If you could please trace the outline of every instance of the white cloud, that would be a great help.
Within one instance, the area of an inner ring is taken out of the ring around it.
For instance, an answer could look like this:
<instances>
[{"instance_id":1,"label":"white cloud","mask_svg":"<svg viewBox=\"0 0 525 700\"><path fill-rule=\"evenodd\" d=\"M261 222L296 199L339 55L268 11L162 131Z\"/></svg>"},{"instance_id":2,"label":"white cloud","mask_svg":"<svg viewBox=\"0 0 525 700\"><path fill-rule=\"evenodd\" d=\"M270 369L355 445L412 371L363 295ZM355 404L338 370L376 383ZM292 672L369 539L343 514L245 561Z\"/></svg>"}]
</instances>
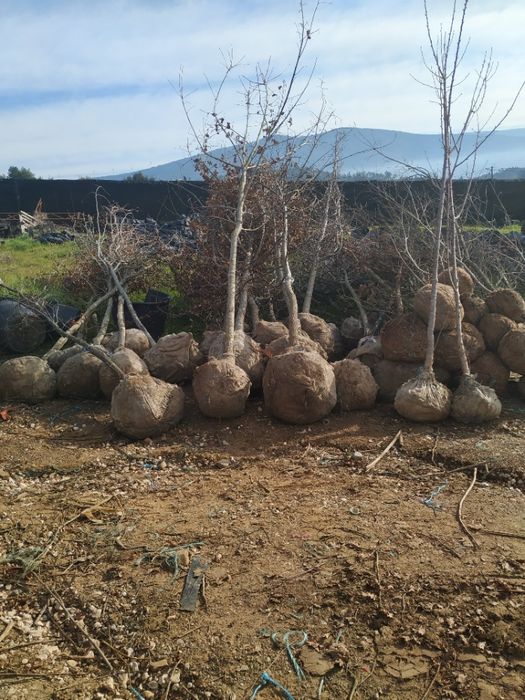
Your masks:
<instances>
[{"instance_id":1,"label":"white cloud","mask_svg":"<svg viewBox=\"0 0 525 700\"><path fill-rule=\"evenodd\" d=\"M279 70L294 58L297 0L251 1L225 0L221 3L203 0L113 0L70 1L0 0L0 42L4 55L0 67L0 129L5 139L0 154L0 173L13 163L27 165L40 175L69 176L110 173L142 168L184 156L188 130L175 92L168 81L177 82L180 65L198 111L211 103L203 75L214 81L223 73L220 51L232 49L252 63L271 57ZM339 0L320 7L317 28L307 61L311 65L317 56L316 78L323 81L329 103L336 112L339 124L427 132L437 131L439 120L429 92L409 76L425 77L418 50L425 42L422 0L392 1ZM525 4L512 0L477 0L469 10L466 32L472 39L464 69L472 75L485 50L492 46L500 67L490 86L487 107L498 103L501 114L525 76L525 53L522 49ZM525 126L523 96L504 127ZM436 28L451 0L433 0L429 3ZM304 114L316 111L320 95L313 84ZM236 88L232 84L224 95L231 104L235 101ZM308 116L298 118L299 127Z\"/></svg>"}]
</instances>

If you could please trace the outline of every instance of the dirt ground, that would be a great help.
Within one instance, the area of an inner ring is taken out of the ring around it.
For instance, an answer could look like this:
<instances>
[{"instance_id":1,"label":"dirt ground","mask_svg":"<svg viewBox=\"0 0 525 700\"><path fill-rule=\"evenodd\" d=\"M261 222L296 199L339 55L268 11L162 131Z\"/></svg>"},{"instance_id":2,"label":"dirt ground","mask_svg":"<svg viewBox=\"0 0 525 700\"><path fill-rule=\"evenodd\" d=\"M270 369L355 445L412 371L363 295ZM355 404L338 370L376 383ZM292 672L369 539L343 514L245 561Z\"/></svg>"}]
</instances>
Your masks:
<instances>
[{"instance_id":1,"label":"dirt ground","mask_svg":"<svg viewBox=\"0 0 525 700\"><path fill-rule=\"evenodd\" d=\"M105 403L54 402L38 407L9 406L9 420L0 424L0 697L17 699L145 699L357 699L374 698L511 700L525 697L525 404L510 399L498 424L472 429L449 422L436 427L412 425L400 419L389 406L330 418L307 428L285 426L266 417L261 401L253 401L243 419L222 422L201 418L188 396L187 417L177 430L159 439L132 443L113 432ZM179 609L190 563L197 567L187 582L202 583L194 612ZM371 470L365 469L401 429L403 438ZM477 468L476 479L462 506L462 517L473 538L460 525L457 508Z\"/></svg>"}]
</instances>

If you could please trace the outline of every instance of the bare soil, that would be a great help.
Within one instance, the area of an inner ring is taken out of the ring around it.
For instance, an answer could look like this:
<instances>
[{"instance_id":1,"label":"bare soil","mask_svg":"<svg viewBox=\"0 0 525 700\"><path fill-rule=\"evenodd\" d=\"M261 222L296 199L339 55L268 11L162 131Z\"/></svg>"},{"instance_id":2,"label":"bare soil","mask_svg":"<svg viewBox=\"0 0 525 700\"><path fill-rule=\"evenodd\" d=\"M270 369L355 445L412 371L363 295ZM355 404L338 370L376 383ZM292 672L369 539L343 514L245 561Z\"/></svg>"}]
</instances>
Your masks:
<instances>
[{"instance_id":1,"label":"bare soil","mask_svg":"<svg viewBox=\"0 0 525 700\"><path fill-rule=\"evenodd\" d=\"M342 415L305 428L288 427L266 417L261 401L251 401L246 417L222 422L201 417L188 395L187 418L174 432L153 441L129 442L114 432L106 404L57 401L37 407L8 406L10 420L0 423L0 697L21 699L251 699L264 671L296 699L516 699L525 697L525 460L525 404L508 400L501 420L488 427L463 427L451 422L435 427L412 425L400 419L389 406ZM190 563L197 555L208 564L195 612L182 611L179 603ZM403 439L370 471L366 467L401 429ZM476 482L463 503L463 518L474 540L462 529L457 516L459 502L472 481L477 467ZM260 700L287 696L268 684L255 695ZM307 676L300 681L293 659Z\"/></svg>"}]
</instances>

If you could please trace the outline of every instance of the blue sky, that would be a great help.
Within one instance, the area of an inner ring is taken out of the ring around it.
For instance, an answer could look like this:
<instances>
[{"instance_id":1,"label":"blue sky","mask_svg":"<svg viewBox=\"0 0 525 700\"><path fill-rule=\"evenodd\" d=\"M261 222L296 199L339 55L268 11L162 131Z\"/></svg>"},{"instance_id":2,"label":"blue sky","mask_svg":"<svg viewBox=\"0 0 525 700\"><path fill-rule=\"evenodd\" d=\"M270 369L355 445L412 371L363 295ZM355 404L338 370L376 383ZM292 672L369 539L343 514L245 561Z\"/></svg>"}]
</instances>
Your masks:
<instances>
[{"instance_id":1,"label":"blue sky","mask_svg":"<svg viewBox=\"0 0 525 700\"><path fill-rule=\"evenodd\" d=\"M193 145L178 94L179 74L182 68L196 125L212 102L206 79L213 84L223 75L221 52L233 51L247 73L254 64L271 58L276 70L286 71L295 53L298 0L73 0L0 0L0 135L0 174L12 164L28 166L40 176L65 177L108 174L144 168L186 156ZM374 127L428 133L438 131L439 119L430 91L416 82L411 75L426 79L419 52L425 42L422 0L336 0L320 5L315 34L305 61L307 69L317 62L309 93L295 119L298 127L306 124L321 105L321 83L327 103L336 116L331 126ZM464 69L472 74L485 49L492 48L500 67L490 86L486 109L503 111L525 77L525 54L523 50L524 0L471 0L466 33L472 38ZM525 127L525 100L522 96L504 128ZM225 86L224 103L234 118L239 100L236 81ZM430 0L429 4L437 26L453 0Z\"/></svg>"}]
</instances>

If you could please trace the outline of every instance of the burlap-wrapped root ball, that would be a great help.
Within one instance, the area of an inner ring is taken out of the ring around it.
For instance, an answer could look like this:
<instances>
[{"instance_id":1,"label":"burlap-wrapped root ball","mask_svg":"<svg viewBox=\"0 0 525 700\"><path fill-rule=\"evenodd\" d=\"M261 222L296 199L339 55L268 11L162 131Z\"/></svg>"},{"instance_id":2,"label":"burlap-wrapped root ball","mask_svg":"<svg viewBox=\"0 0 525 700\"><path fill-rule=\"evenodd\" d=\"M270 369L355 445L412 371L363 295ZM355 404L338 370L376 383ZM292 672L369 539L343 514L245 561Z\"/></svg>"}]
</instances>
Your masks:
<instances>
[{"instance_id":1,"label":"burlap-wrapped root ball","mask_svg":"<svg viewBox=\"0 0 525 700\"><path fill-rule=\"evenodd\" d=\"M381 360L373 369L373 376L379 388L379 398L384 401L393 402L398 389L406 382L417 377L421 370L421 365L410 363L393 362L389 360ZM450 380L450 371L440 367L435 367L434 371L437 380L446 385Z\"/></svg>"},{"instance_id":2,"label":"burlap-wrapped root ball","mask_svg":"<svg viewBox=\"0 0 525 700\"><path fill-rule=\"evenodd\" d=\"M501 403L494 389L483 385L478 382L471 376L466 375L462 379L459 388L455 391L452 399L451 412L451 416L456 420L463 423L474 424L482 423L496 419L500 415L502 408Z\"/></svg>"},{"instance_id":3,"label":"burlap-wrapped root ball","mask_svg":"<svg viewBox=\"0 0 525 700\"><path fill-rule=\"evenodd\" d=\"M341 324L340 332L345 348L349 351L357 347L359 340L363 337L364 333L363 326L360 320L354 317L346 317Z\"/></svg>"},{"instance_id":4,"label":"burlap-wrapped root ball","mask_svg":"<svg viewBox=\"0 0 525 700\"><path fill-rule=\"evenodd\" d=\"M519 323L525 321L525 301L521 295L517 291L510 289L498 289L493 292L487 297L486 302L491 312L501 314Z\"/></svg>"},{"instance_id":5,"label":"burlap-wrapped root ball","mask_svg":"<svg viewBox=\"0 0 525 700\"><path fill-rule=\"evenodd\" d=\"M313 340L319 344L325 352L328 359L332 360L336 359L337 354L342 351L342 339L338 330L334 324L330 324L320 317L310 313L299 313L299 318L302 330Z\"/></svg>"},{"instance_id":6,"label":"burlap-wrapped root ball","mask_svg":"<svg viewBox=\"0 0 525 700\"><path fill-rule=\"evenodd\" d=\"M217 418L231 418L241 416L245 411L246 402L250 393L251 383L246 372L229 360L212 358L206 363L198 367L195 371L192 385L195 398L201 412L207 416Z\"/></svg>"},{"instance_id":7,"label":"burlap-wrapped root ball","mask_svg":"<svg viewBox=\"0 0 525 700\"><path fill-rule=\"evenodd\" d=\"M361 339L357 348L355 348L348 353L347 358L350 359L359 359L360 362L368 367L373 371L376 366L383 358L382 348L380 338L373 336L368 336Z\"/></svg>"},{"instance_id":8,"label":"burlap-wrapped root ball","mask_svg":"<svg viewBox=\"0 0 525 700\"><path fill-rule=\"evenodd\" d=\"M335 406L337 400L335 374L329 363L316 352L293 350L270 358L263 379L263 388L265 405L273 416L287 423L294 424L308 424L320 420L329 414Z\"/></svg>"},{"instance_id":9,"label":"burlap-wrapped root ball","mask_svg":"<svg viewBox=\"0 0 525 700\"><path fill-rule=\"evenodd\" d=\"M436 314L435 327L435 331L453 330L456 325L456 309L454 291L452 287L444 284L438 283L437 288ZM426 324L429 320L432 285L428 284L416 291L414 299L414 311ZM463 309L461 306L460 311L461 318L463 318Z\"/></svg>"},{"instance_id":10,"label":"burlap-wrapped root ball","mask_svg":"<svg viewBox=\"0 0 525 700\"><path fill-rule=\"evenodd\" d=\"M466 295L461 297L461 301L464 311L464 321L477 326L483 316L488 313L488 308L484 300L479 297L471 295Z\"/></svg>"},{"instance_id":11,"label":"burlap-wrapped root ball","mask_svg":"<svg viewBox=\"0 0 525 700\"><path fill-rule=\"evenodd\" d=\"M223 331L217 330L207 330L203 332L203 336L199 345L199 349L204 359L207 360L208 358L209 349L212 344L217 337L220 336Z\"/></svg>"},{"instance_id":12,"label":"burlap-wrapped root ball","mask_svg":"<svg viewBox=\"0 0 525 700\"><path fill-rule=\"evenodd\" d=\"M332 365L336 380L337 404L342 411L347 411L371 408L375 403L378 391L378 386L369 368L358 360L348 359L336 362Z\"/></svg>"},{"instance_id":13,"label":"burlap-wrapped root ball","mask_svg":"<svg viewBox=\"0 0 525 700\"><path fill-rule=\"evenodd\" d=\"M458 347L457 334L456 330L448 332L443 332L436 334L435 357L435 364L452 371L461 370L461 361ZM485 352L485 345L483 337L476 327L467 323L462 323L462 330L463 342L469 363L473 362Z\"/></svg>"},{"instance_id":14,"label":"burlap-wrapped root ball","mask_svg":"<svg viewBox=\"0 0 525 700\"><path fill-rule=\"evenodd\" d=\"M101 392L99 378L99 372L103 362L89 351L83 351L68 358L62 365L57 374L57 383L58 393L62 398L85 399L96 399L101 396Z\"/></svg>"},{"instance_id":15,"label":"burlap-wrapped root ball","mask_svg":"<svg viewBox=\"0 0 525 700\"><path fill-rule=\"evenodd\" d=\"M241 330L235 331L234 338L234 345L235 361L238 366L246 372L254 388L260 388L265 367L266 359L263 354L260 345L252 338ZM209 348L208 354L209 358L219 358L223 356L225 345L225 336L224 332L220 332L214 339Z\"/></svg>"},{"instance_id":16,"label":"burlap-wrapped root ball","mask_svg":"<svg viewBox=\"0 0 525 700\"><path fill-rule=\"evenodd\" d=\"M123 379L113 391L111 403L111 416L118 431L131 438L142 439L149 437L154 437L166 432L179 423L183 416L184 408L184 393L181 388L148 375L130 375Z\"/></svg>"},{"instance_id":17,"label":"burlap-wrapped root ball","mask_svg":"<svg viewBox=\"0 0 525 700\"><path fill-rule=\"evenodd\" d=\"M125 334L125 341L124 345L135 352L139 357L143 357L150 347L149 341L145 333L139 329L126 329ZM109 351L113 351L117 349L119 342L119 332L114 332L105 336L102 342L103 346Z\"/></svg>"},{"instance_id":18,"label":"burlap-wrapped root ball","mask_svg":"<svg viewBox=\"0 0 525 700\"><path fill-rule=\"evenodd\" d=\"M472 294L474 289L474 282L471 276L464 268L458 267L457 271L459 290L460 296L468 296ZM453 287L453 268L447 268L440 273L437 282Z\"/></svg>"},{"instance_id":19,"label":"burlap-wrapped root ball","mask_svg":"<svg viewBox=\"0 0 525 700\"><path fill-rule=\"evenodd\" d=\"M288 335L288 330L285 324L279 321L269 321L260 320L254 328L252 335L255 341L261 345L265 346L280 337Z\"/></svg>"},{"instance_id":20,"label":"burlap-wrapped root ball","mask_svg":"<svg viewBox=\"0 0 525 700\"><path fill-rule=\"evenodd\" d=\"M47 361L50 367L56 372L57 372L65 361L70 357L83 351L83 348L79 345L75 345L65 349L53 351L47 358Z\"/></svg>"},{"instance_id":21,"label":"burlap-wrapped root ball","mask_svg":"<svg viewBox=\"0 0 525 700\"><path fill-rule=\"evenodd\" d=\"M191 380L195 367L203 361L203 357L198 345L191 333L182 332L177 334L171 334L161 337L157 343L144 354L144 360L152 376L156 377L170 383L180 383Z\"/></svg>"},{"instance_id":22,"label":"burlap-wrapped root ball","mask_svg":"<svg viewBox=\"0 0 525 700\"><path fill-rule=\"evenodd\" d=\"M381 344L384 358L396 362L410 362L414 363L423 362L426 354L427 340L427 330L426 326L416 314L404 314L387 322L383 327L380 334Z\"/></svg>"},{"instance_id":23,"label":"burlap-wrapped root ball","mask_svg":"<svg viewBox=\"0 0 525 700\"><path fill-rule=\"evenodd\" d=\"M487 351L480 356L476 361L471 364L471 373L480 384L493 388L498 396L503 396L507 388L510 375L510 371L494 352Z\"/></svg>"},{"instance_id":24,"label":"burlap-wrapped root ball","mask_svg":"<svg viewBox=\"0 0 525 700\"><path fill-rule=\"evenodd\" d=\"M511 371L521 375L525 375L525 326L521 326L512 330L505 335L500 342L498 348L498 354L500 358Z\"/></svg>"},{"instance_id":25,"label":"burlap-wrapped root ball","mask_svg":"<svg viewBox=\"0 0 525 700\"><path fill-rule=\"evenodd\" d=\"M38 357L30 356L12 358L0 365L0 400L17 401L31 404L51 400L56 394L56 374L46 361Z\"/></svg>"},{"instance_id":26,"label":"burlap-wrapped root ball","mask_svg":"<svg viewBox=\"0 0 525 700\"><path fill-rule=\"evenodd\" d=\"M405 418L417 422L436 422L446 419L450 413L452 394L449 388L437 381L433 372L422 370L417 377L404 383L396 393L394 405L397 412Z\"/></svg>"},{"instance_id":27,"label":"burlap-wrapped root ball","mask_svg":"<svg viewBox=\"0 0 525 700\"><path fill-rule=\"evenodd\" d=\"M511 330L515 329L517 324L507 317L496 313L488 313L479 321L479 329L483 336L486 346L491 350L496 351L503 336Z\"/></svg>"},{"instance_id":28,"label":"burlap-wrapped root ball","mask_svg":"<svg viewBox=\"0 0 525 700\"><path fill-rule=\"evenodd\" d=\"M292 348L289 343L289 338L288 334L280 337L271 342L267 347L267 352L270 357L276 356L292 350L299 350L309 352L316 352L325 359L328 359L325 350L315 341L308 336L305 332L301 331L299 335L298 340Z\"/></svg>"},{"instance_id":29,"label":"burlap-wrapped root ball","mask_svg":"<svg viewBox=\"0 0 525 700\"><path fill-rule=\"evenodd\" d=\"M110 359L127 375L145 375L149 374L147 366L143 360L134 352L128 348L121 348L111 354ZM103 362L99 370L99 379L101 391L106 398L110 399L114 390L121 380L121 377L110 367Z\"/></svg>"}]
</instances>

